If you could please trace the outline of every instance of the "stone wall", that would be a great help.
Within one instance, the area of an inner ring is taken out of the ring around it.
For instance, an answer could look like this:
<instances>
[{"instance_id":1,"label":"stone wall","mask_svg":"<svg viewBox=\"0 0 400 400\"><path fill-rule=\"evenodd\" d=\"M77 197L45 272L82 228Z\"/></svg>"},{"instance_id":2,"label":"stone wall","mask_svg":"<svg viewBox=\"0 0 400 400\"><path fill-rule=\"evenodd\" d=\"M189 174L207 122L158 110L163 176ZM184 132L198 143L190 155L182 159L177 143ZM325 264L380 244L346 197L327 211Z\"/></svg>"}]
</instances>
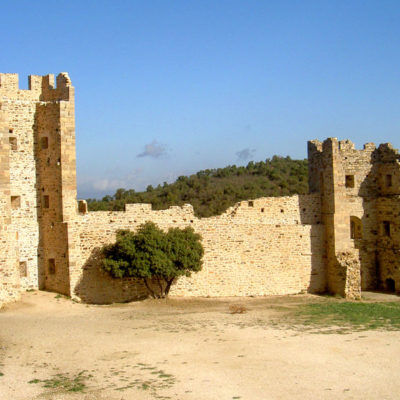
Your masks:
<instances>
[{"instance_id":1,"label":"stone wall","mask_svg":"<svg viewBox=\"0 0 400 400\"><path fill-rule=\"evenodd\" d=\"M115 301L124 301L142 297L147 293L140 283L134 283L124 280L114 280L100 269L101 258L99 250L105 244L114 242L117 229L127 229L134 230L141 224L149 220L154 222L162 228L191 226L202 235L205 250L203 270L189 278L180 278L171 288L171 295L182 296L241 296L283 294L306 292L320 292L325 290L325 280L323 264L323 229L320 223L320 197L315 195L274 198L263 198L239 203L220 216L199 219L195 217L191 206L173 207L167 210L153 211L149 204L128 204L125 212L92 212L80 215L70 227L73 236L80 239L75 245L74 252L76 259L72 260L77 267L75 276L71 279L74 295L87 302L104 303Z\"/></svg>"},{"instance_id":2,"label":"stone wall","mask_svg":"<svg viewBox=\"0 0 400 400\"><path fill-rule=\"evenodd\" d=\"M19 90L18 74L0 74L0 303L17 298L22 289L39 288L75 296L90 302L104 303L141 298L147 294L140 282L112 279L101 270L101 246L114 241L117 229L135 229L145 221L153 221L163 228L191 226L202 235L205 251L203 271L188 278L181 278L173 286L171 294L179 296L236 296L298 293L304 291L317 292L325 290L356 299L362 290L381 288L400 291L400 155L389 143L377 147L372 143L367 143L362 150L355 149L354 144L347 140L339 141L335 138L308 142L309 176L310 195L242 201L219 216L200 219L195 217L191 206L173 207L167 210L153 211L148 204L127 204L125 212L86 212L83 208L78 211L76 200L76 174L74 89L67 73L60 73L55 83L53 75L29 77L29 90Z\"/></svg>"}]
</instances>

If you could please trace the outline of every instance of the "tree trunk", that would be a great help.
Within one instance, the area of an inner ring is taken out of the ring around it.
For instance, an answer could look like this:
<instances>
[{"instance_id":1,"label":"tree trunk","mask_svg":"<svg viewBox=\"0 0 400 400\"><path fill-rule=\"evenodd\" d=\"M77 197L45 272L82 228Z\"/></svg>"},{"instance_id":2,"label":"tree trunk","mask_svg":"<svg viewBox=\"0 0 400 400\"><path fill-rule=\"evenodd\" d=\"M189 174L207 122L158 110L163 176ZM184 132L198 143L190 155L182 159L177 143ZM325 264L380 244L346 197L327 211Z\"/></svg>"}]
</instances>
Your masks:
<instances>
[{"instance_id":1,"label":"tree trunk","mask_svg":"<svg viewBox=\"0 0 400 400\"><path fill-rule=\"evenodd\" d=\"M170 289L174 280L174 278L167 280L166 281L166 282L165 295L168 296Z\"/></svg>"},{"instance_id":2,"label":"tree trunk","mask_svg":"<svg viewBox=\"0 0 400 400\"><path fill-rule=\"evenodd\" d=\"M151 296L155 299L157 298L156 294L155 293L151 288L147 280L147 278L143 278L143 280L148 291Z\"/></svg>"},{"instance_id":3,"label":"tree trunk","mask_svg":"<svg viewBox=\"0 0 400 400\"><path fill-rule=\"evenodd\" d=\"M159 277L157 276L156 275L156 279L158 283L160 290L160 294L159 298L164 298L165 296L163 290L162 284Z\"/></svg>"}]
</instances>

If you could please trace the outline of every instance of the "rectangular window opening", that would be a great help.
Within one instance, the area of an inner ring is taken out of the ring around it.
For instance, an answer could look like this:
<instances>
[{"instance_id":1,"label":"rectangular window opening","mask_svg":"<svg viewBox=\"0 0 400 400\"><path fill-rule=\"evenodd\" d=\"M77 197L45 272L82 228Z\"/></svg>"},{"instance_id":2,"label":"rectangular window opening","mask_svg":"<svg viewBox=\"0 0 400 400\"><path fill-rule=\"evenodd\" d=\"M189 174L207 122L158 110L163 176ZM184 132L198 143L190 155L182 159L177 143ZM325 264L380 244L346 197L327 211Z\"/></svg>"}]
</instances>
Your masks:
<instances>
[{"instance_id":1,"label":"rectangular window opening","mask_svg":"<svg viewBox=\"0 0 400 400\"><path fill-rule=\"evenodd\" d=\"M386 187L392 187L392 175L388 174L386 176Z\"/></svg>"},{"instance_id":2,"label":"rectangular window opening","mask_svg":"<svg viewBox=\"0 0 400 400\"><path fill-rule=\"evenodd\" d=\"M391 235L391 225L389 221L383 221L383 232L384 236L390 237Z\"/></svg>"},{"instance_id":3,"label":"rectangular window opening","mask_svg":"<svg viewBox=\"0 0 400 400\"><path fill-rule=\"evenodd\" d=\"M354 175L346 175L345 178L345 187L348 188L354 188L355 181L354 180Z\"/></svg>"},{"instance_id":4,"label":"rectangular window opening","mask_svg":"<svg viewBox=\"0 0 400 400\"><path fill-rule=\"evenodd\" d=\"M87 214L86 213L88 212L87 207L87 202L84 200L79 200L78 203L78 209L79 213Z\"/></svg>"},{"instance_id":5,"label":"rectangular window opening","mask_svg":"<svg viewBox=\"0 0 400 400\"><path fill-rule=\"evenodd\" d=\"M10 148L13 152L14 151L18 150L17 138L15 137L9 137L9 140Z\"/></svg>"},{"instance_id":6,"label":"rectangular window opening","mask_svg":"<svg viewBox=\"0 0 400 400\"><path fill-rule=\"evenodd\" d=\"M14 209L19 209L21 205L21 200L20 196L11 196L11 208Z\"/></svg>"},{"instance_id":7,"label":"rectangular window opening","mask_svg":"<svg viewBox=\"0 0 400 400\"><path fill-rule=\"evenodd\" d=\"M254 207L254 202L252 201L248 201L248 207Z\"/></svg>"},{"instance_id":8,"label":"rectangular window opening","mask_svg":"<svg viewBox=\"0 0 400 400\"><path fill-rule=\"evenodd\" d=\"M48 149L48 137L41 137L40 141L41 149Z\"/></svg>"},{"instance_id":9,"label":"rectangular window opening","mask_svg":"<svg viewBox=\"0 0 400 400\"><path fill-rule=\"evenodd\" d=\"M25 261L20 261L19 263L19 267L20 277L27 277L27 262Z\"/></svg>"},{"instance_id":10,"label":"rectangular window opening","mask_svg":"<svg viewBox=\"0 0 400 400\"><path fill-rule=\"evenodd\" d=\"M56 271L56 268L55 259L53 258L49 259L48 260L48 272L50 275L54 275Z\"/></svg>"},{"instance_id":11,"label":"rectangular window opening","mask_svg":"<svg viewBox=\"0 0 400 400\"><path fill-rule=\"evenodd\" d=\"M44 195L43 198L43 207L45 208L49 208L49 195Z\"/></svg>"}]
</instances>

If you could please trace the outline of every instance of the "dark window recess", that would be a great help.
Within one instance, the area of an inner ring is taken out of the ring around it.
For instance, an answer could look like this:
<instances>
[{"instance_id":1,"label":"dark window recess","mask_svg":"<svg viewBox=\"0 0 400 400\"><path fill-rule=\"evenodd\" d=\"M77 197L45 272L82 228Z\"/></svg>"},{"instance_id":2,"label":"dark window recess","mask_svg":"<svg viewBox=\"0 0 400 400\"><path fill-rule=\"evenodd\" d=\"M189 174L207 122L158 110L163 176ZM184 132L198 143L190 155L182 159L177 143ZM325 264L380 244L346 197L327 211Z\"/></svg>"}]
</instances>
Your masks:
<instances>
[{"instance_id":1,"label":"dark window recess","mask_svg":"<svg viewBox=\"0 0 400 400\"><path fill-rule=\"evenodd\" d=\"M13 152L14 151L18 150L17 138L15 137L9 137L9 140L10 148Z\"/></svg>"},{"instance_id":2,"label":"dark window recess","mask_svg":"<svg viewBox=\"0 0 400 400\"><path fill-rule=\"evenodd\" d=\"M382 225L383 227L383 235L389 237L391 236L391 225L389 221L383 221Z\"/></svg>"},{"instance_id":3,"label":"dark window recess","mask_svg":"<svg viewBox=\"0 0 400 400\"><path fill-rule=\"evenodd\" d=\"M20 196L11 196L11 207L12 209L16 209L20 208L21 204L21 200Z\"/></svg>"},{"instance_id":4,"label":"dark window recess","mask_svg":"<svg viewBox=\"0 0 400 400\"><path fill-rule=\"evenodd\" d=\"M56 272L56 268L55 259L52 258L48 260L48 272L50 275L54 275Z\"/></svg>"},{"instance_id":5,"label":"dark window recess","mask_svg":"<svg viewBox=\"0 0 400 400\"><path fill-rule=\"evenodd\" d=\"M14 130L11 128L9 129L9 133L11 133L12 134Z\"/></svg>"},{"instance_id":6,"label":"dark window recess","mask_svg":"<svg viewBox=\"0 0 400 400\"><path fill-rule=\"evenodd\" d=\"M248 201L248 207L254 207L254 202L252 201Z\"/></svg>"},{"instance_id":7,"label":"dark window recess","mask_svg":"<svg viewBox=\"0 0 400 400\"><path fill-rule=\"evenodd\" d=\"M385 280L385 282L386 290L390 292L395 292L396 288L395 281L391 278L389 278Z\"/></svg>"},{"instance_id":8,"label":"dark window recess","mask_svg":"<svg viewBox=\"0 0 400 400\"><path fill-rule=\"evenodd\" d=\"M45 208L49 208L50 204L49 203L49 195L44 195L43 198L43 207Z\"/></svg>"},{"instance_id":9,"label":"dark window recess","mask_svg":"<svg viewBox=\"0 0 400 400\"><path fill-rule=\"evenodd\" d=\"M392 187L392 175L388 174L387 176L386 174L386 187Z\"/></svg>"},{"instance_id":10,"label":"dark window recess","mask_svg":"<svg viewBox=\"0 0 400 400\"><path fill-rule=\"evenodd\" d=\"M41 137L40 141L41 149L48 149L48 137Z\"/></svg>"},{"instance_id":11,"label":"dark window recess","mask_svg":"<svg viewBox=\"0 0 400 400\"><path fill-rule=\"evenodd\" d=\"M362 237L362 224L361 220L358 217L352 216L350 218L350 235L351 239L361 239Z\"/></svg>"},{"instance_id":12,"label":"dark window recess","mask_svg":"<svg viewBox=\"0 0 400 400\"><path fill-rule=\"evenodd\" d=\"M25 261L21 261L23 262L19 262L19 267L20 277L27 277L27 262Z\"/></svg>"},{"instance_id":13,"label":"dark window recess","mask_svg":"<svg viewBox=\"0 0 400 400\"><path fill-rule=\"evenodd\" d=\"M261 208L261 212L264 213L265 209L263 208Z\"/></svg>"},{"instance_id":14,"label":"dark window recess","mask_svg":"<svg viewBox=\"0 0 400 400\"><path fill-rule=\"evenodd\" d=\"M348 188L354 188L355 183L354 176L355 175L346 175L345 178L345 187Z\"/></svg>"},{"instance_id":15,"label":"dark window recess","mask_svg":"<svg viewBox=\"0 0 400 400\"><path fill-rule=\"evenodd\" d=\"M88 212L87 205L86 201L84 200L79 200L78 203L78 209L79 213L83 213L86 214Z\"/></svg>"}]
</instances>

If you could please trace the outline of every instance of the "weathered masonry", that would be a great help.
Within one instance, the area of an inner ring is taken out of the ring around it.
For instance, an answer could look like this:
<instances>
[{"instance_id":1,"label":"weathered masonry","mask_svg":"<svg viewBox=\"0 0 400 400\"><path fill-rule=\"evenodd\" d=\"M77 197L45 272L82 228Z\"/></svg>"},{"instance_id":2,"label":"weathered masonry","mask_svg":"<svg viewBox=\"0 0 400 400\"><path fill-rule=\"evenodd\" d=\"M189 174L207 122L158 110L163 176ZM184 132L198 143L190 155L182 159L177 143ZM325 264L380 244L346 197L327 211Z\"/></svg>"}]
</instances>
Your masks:
<instances>
[{"instance_id":1,"label":"weathered masonry","mask_svg":"<svg viewBox=\"0 0 400 400\"><path fill-rule=\"evenodd\" d=\"M17 299L22 291L29 288L49 290L96 303L133 300L145 296L145 290L138 282L112 279L100 269L100 247L114 241L117 229L135 229L143 222L151 220L163 228L191 226L202 235L205 252L203 270L189 278L181 278L173 286L170 294L180 296L238 296L284 294L327 291L351 298L358 298L362 290L374 289L399 290L400 283L400 155L390 144L379 145L366 144L363 150L356 150L351 142L330 138L323 142L313 141L308 143L310 193L306 195L276 198L263 198L240 202L220 216L198 219L189 205L154 212L148 204L127 204L125 212L88 212L84 201L76 201L74 90L67 73L60 73L55 81L53 75L29 77L29 90L19 90L17 74L0 74L0 304Z\"/></svg>"}]
</instances>

